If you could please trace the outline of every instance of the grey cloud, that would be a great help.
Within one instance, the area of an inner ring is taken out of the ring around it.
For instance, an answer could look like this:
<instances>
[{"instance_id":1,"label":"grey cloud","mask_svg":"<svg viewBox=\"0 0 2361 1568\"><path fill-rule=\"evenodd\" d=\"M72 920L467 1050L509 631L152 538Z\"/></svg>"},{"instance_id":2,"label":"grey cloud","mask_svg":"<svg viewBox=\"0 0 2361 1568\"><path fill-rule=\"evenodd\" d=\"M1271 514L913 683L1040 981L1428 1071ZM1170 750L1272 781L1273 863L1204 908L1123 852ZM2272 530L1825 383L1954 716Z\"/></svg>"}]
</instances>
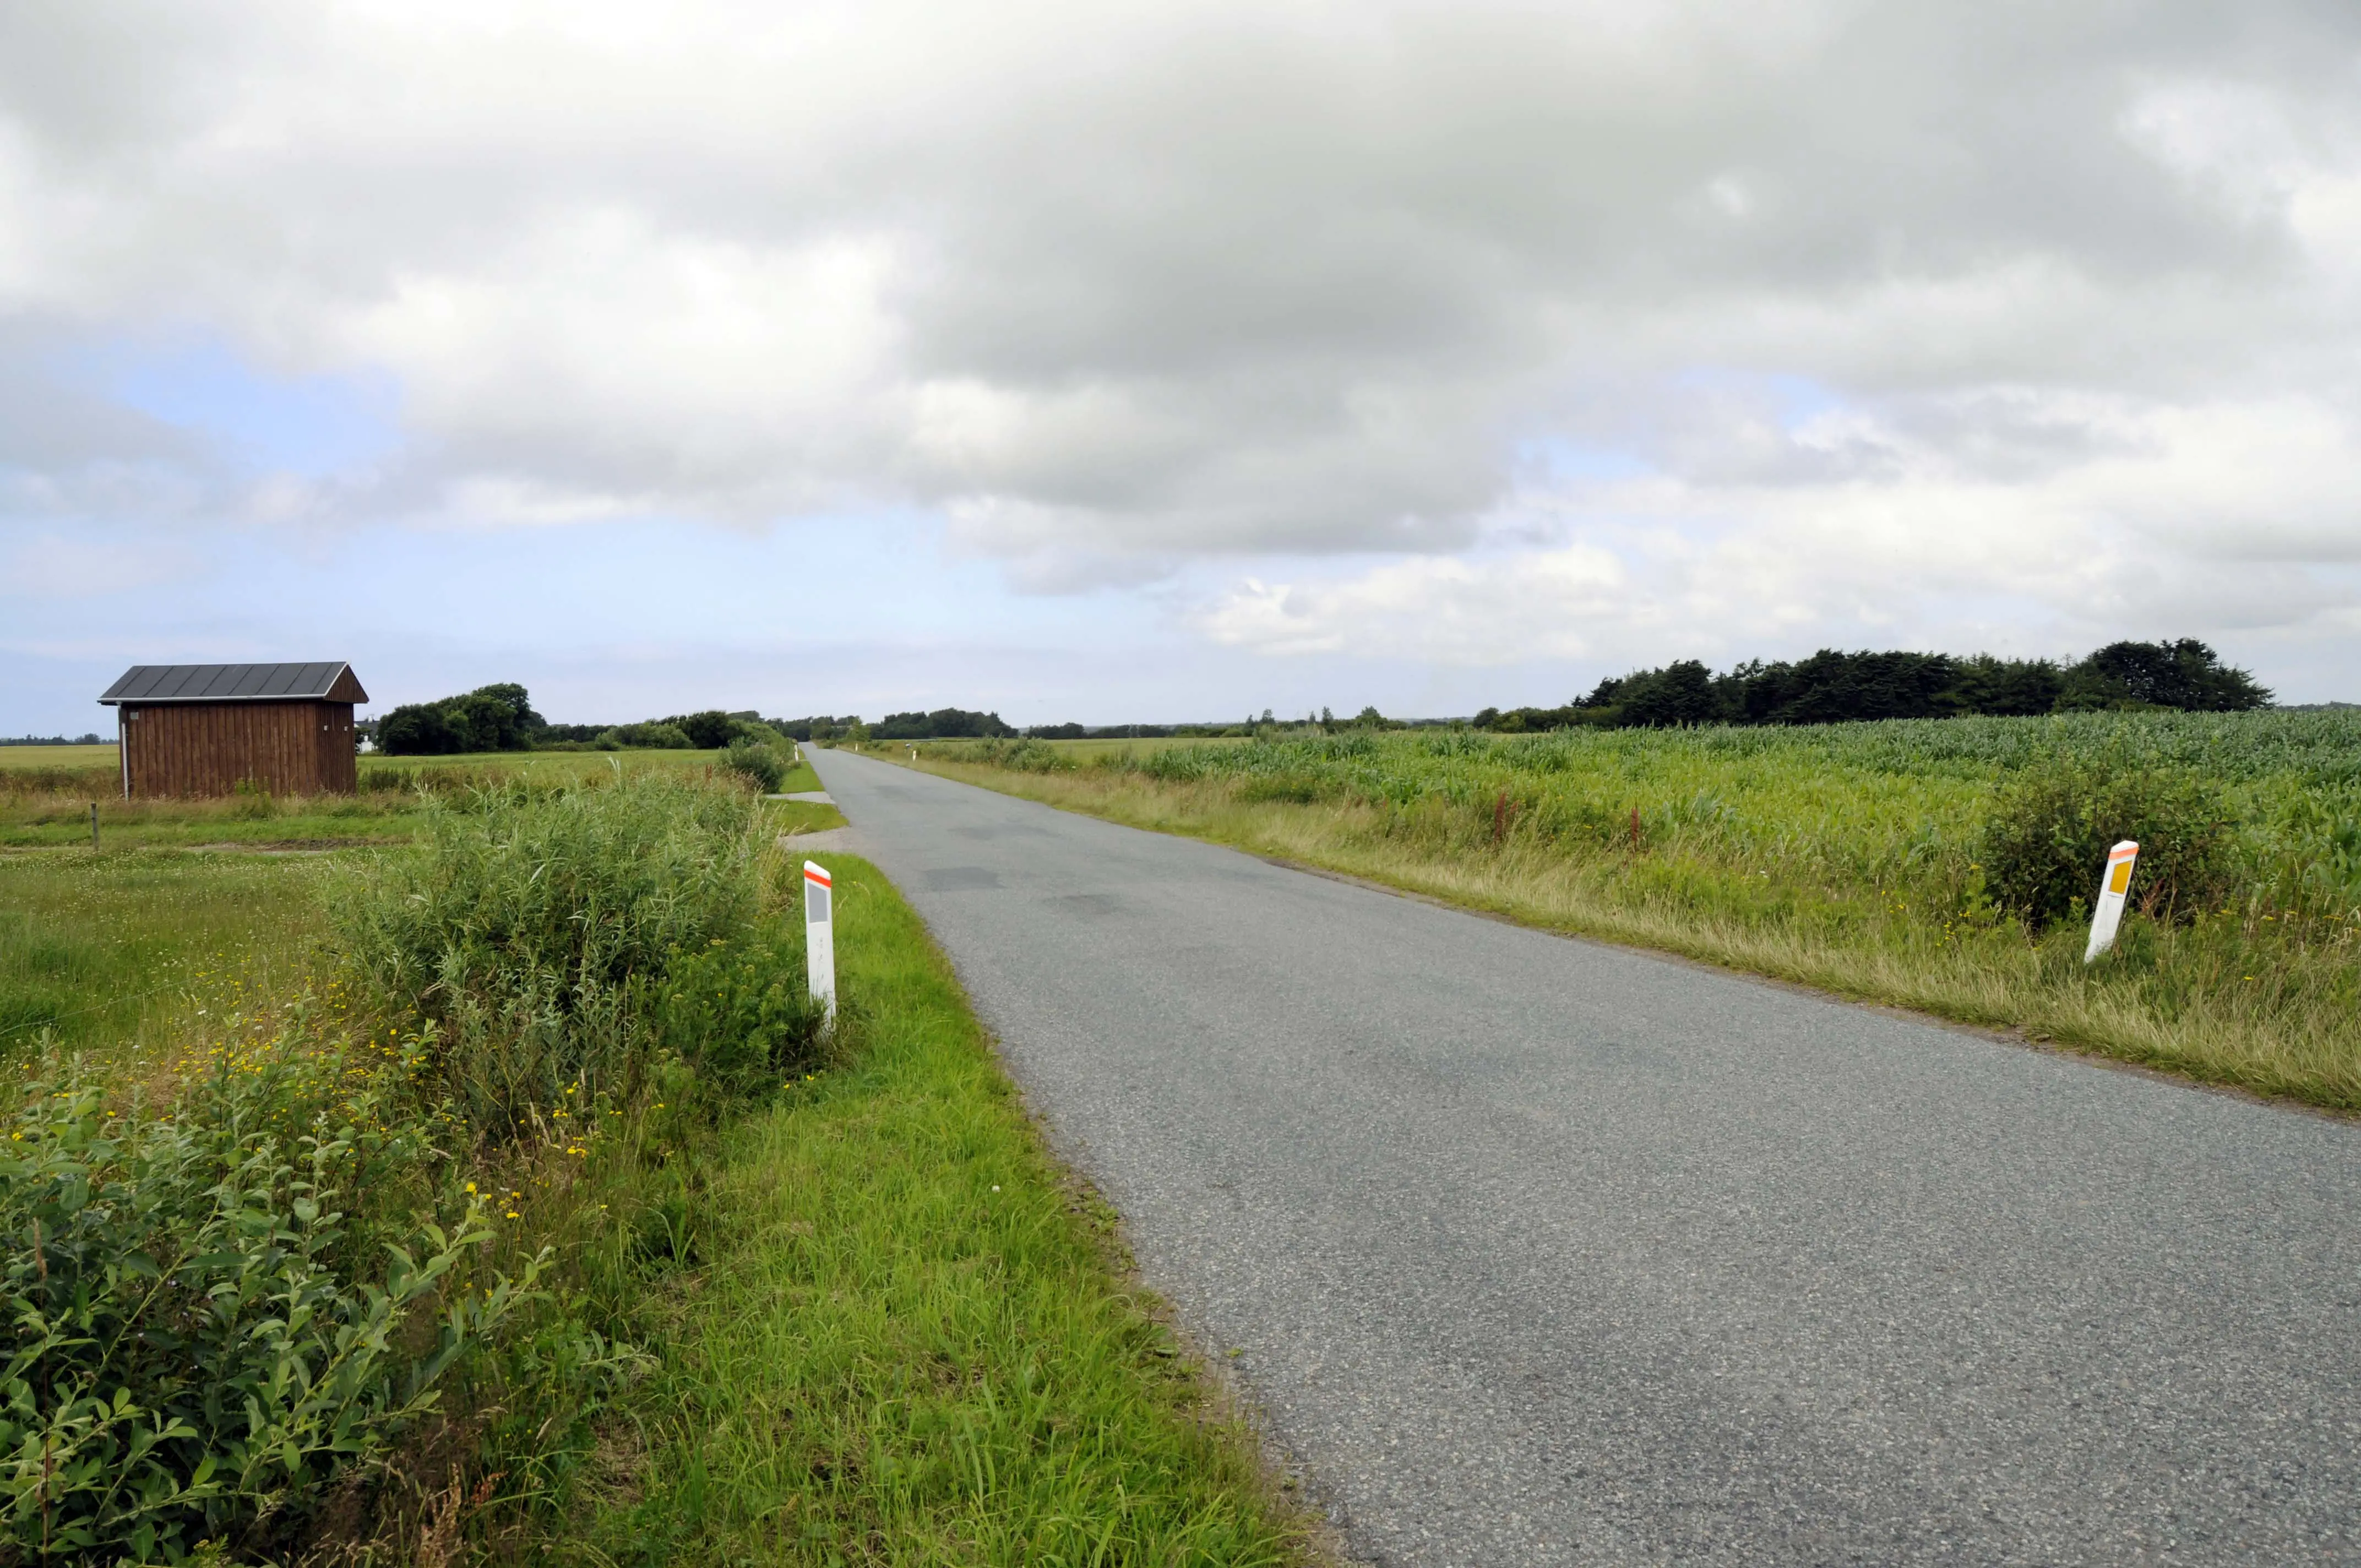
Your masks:
<instances>
[{"instance_id":1,"label":"grey cloud","mask_svg":"<svg viewBox=\"0 0 2361 1568\"><path fill-rule=\"evenodd\" d=\"M757 517L824 506L932 504L952 514L962 547L1005 557L1032 587L1133 580L1199 556L1458 550L1514 526L1520 444L1540 439L1632 453L1680 490L1667 519L1748 507L1778 549L1766 498L1939 485L2026 493L2199 553L2236 547L2178 516L2168 490L2070 481L2169 452L2158 411L2298 395L2352 425L2361 250L2325 260L2291 215L2301 180L2361 179L2361 10L2332 4L1958 4L1720 5L894 8L763 19L683 5L653 43L633 44L627 8L500 29L428 5L384 27L301 13L49 4L13 9L0 48L0 103L52 212L96 211L0 286L0 302L136 318L192 313L290 366L386 362L409 387L410 453L320 504L419 512L489 493L545 497L548 507ZM2269 124L2261 130L2140 115L2180 83L2228 84ZM2331 494L2268 554L2330 560L2350 536ZM1802 413L1768 377L1807 381L1843 419ZM819 283L832 245L875 254L851 281ZM1900 548L1940 552L1942 528L1900 526ZM842 287L842 303L798 318L815 288Z\"/></svg>"}]
</instances>

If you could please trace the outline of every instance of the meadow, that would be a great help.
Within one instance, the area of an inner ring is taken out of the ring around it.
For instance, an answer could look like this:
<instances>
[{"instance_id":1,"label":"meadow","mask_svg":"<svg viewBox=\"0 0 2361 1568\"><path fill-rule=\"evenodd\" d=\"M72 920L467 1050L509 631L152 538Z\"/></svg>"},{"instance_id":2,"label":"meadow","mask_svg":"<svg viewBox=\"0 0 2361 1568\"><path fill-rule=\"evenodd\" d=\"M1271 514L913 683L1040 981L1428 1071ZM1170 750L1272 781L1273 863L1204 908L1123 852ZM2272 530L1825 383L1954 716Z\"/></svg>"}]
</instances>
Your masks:
<instances>
[{"instance_id":1,"label":"meadow","mask_svg":"<svg viewBox=\"0 0 2361 1568\"><path fill-rule=\"evenodd\" d=\"M720 765L719 751L650 750L616 752L504 751L423 758L363 756L355 795L283 797L253 791L209 799L123 799L114 747L0 747L0 849L68 846L89 843L92 806L97 806L102 848L274 847L319 850L405 840L414 832L422 801L428 797L450 798L487 785L517 783L539 790L651 773L706 773ZM782 823L828 826L826 807L789 805ZM781 784L781 794L821 787L807 764L798 763Z\"/></svg>"},{"instance_id":2,"label":"meadow","mask_svg":"<svg viewBox=\"0 0 2361 1568\"><path fill-rule=\"evenodd\" d=\"M2097 714L1783 728L1577 730L1511 738L1453 731L1300 733L1224 747L1141 744L1079 758L1053 742L958 742L920 746L920 767L1147 828L1189 833L1575 934L1627 942L2337 1110L2361 1109L2361 715L2265 711L2243 714ZM2134 894L2175 891L2134 911L2114 952L2084 967L2082 911L2069 905L2052 919L2011 905L1996 858L2065 835L2056 821L2010 835L2051 780L2081 780L2129 817L2076 824L2092 895L2109 834L2181 835L2193 870L2174 882L2160 839ZM2168 824L2113 784L2132 780L2179 812Z\"/></svg>"},{"instance_id":3,"label":"meadow","mask_svg":"<svg viewBox=\"0 0 2361 1568\"><path fill-rule=\"evenodd\" d=\"M1109 1218L1048 1157L924 927L874 869L838 855L841 1017L826 1036L804 992L795 831L841 821L827 806L755 800L741 780L674 753L440 760L357 800L368 843L295 851L191 848L241 822L280 835L338 803L272 803L285 817L223 817L217 802L163 803L92 851L86 837L0 853L0 1059L21 1082L0 1176L15 1402L0 1413L0 1555L28 1562L137 1561L564 1562L1289 1562L1307 1556L1308 1531L1127 1270ZM260 1229L223 1228L225 1180Z\"/></svg>"}]
</instances>

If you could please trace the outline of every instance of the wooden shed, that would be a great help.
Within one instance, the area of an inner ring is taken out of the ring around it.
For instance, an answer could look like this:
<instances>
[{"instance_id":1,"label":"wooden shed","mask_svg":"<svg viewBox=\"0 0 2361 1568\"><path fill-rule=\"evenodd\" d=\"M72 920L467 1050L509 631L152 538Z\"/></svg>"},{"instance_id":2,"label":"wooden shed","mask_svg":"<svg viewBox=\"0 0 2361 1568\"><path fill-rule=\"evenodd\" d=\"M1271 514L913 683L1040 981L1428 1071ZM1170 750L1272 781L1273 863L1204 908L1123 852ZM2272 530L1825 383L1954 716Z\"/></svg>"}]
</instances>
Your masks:
<instances>
[{"instance_id":1,"label":"wooden shed","mask_svg":"<svg viewBox=\"0 0 2361 1568\"><path fill-rule=\"evenodd\" d=\"M242 784L280 795L353 792L357 782L354 707L369 699L346 663L134 666L98 700L117 709L123 789L126 797L230 795Z\"/></svg>"}]
</instances>

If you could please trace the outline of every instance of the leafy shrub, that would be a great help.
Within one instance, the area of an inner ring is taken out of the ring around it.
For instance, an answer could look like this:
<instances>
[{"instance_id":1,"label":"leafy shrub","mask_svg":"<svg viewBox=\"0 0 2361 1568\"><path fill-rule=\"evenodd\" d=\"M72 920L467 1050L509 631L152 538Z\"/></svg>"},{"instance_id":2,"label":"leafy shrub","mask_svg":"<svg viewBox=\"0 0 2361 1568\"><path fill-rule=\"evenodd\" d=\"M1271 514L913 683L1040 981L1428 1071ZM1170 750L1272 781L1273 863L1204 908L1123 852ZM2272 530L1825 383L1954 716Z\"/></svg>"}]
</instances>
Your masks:
<instances>
[{"instance_id":1,"label":"leafy shrub","mask_svg":"<svg viewBox=\"0 0 2361 1568\"><path fill-rule=\"evenodd\" d=\"M720 762L724 769L741 775L765 794L775 793L786 775L786 765L777 751L768 744L742 740L730 745L722 753Z\"/></svg>"},{"instance_id":2,"label":"leafy shrub","mask_svg":"<svg viewBox=\"0 0 2361 1568\"><path fill-rule=\"evenodd\" d=\"M667 968L653 1021L655 1044L688 1062L726 1091L752 1093L808 1065L815 1058L826 1011L810 998L804 982L802 941L784 925L773 924L736 939L715 938L703 950L676 955Z\"/></svg>"},{"instance_id":3,"label":"leafy shrub","mask_svg":"<svg viewBox=\"0 0 2361 1568\"><path fill-rule=\"evenodd\" d=\"M661 773L544 796L515 789L478 791L463 805L426 804L426 852L385 859L346 883L330 900L334 917L356 964L385 998L416 1007L438 1030L430 1068L483 1135L502 1137L574 1085L629 1094L646 1061L648 1002L675 957L745 933L755 916L760 888L750 801L740 792Z\"/></svg>"},{"instance_id":4,"label":"leafy shrub","mask_svg":"<svg viewBox=\"0 0 2361 1568\"><path fill-rule=\"evenodd\" d=\"M0 1308L15 1331L0 1389L0 1559L179 1562L202 1541L251 1547L302 1518L332 1468L365 1462L436 1400L435 1382L469 1341L489 1332L523 1299L542 1262L485 1291L461 1284L468 1255L489 1238L479 1204L419 1225L405 1245L367 1246L346 1212L353 1196L421 1152L414 1140L368 1133L331 1117L341 1063L282 1049L260 1058L225 1059L167 1114L109 1113L98 1088L73 1070L29 1086L0 1156L0 1221L10 1247L0 1275ZM429 1345L411 1354L412 1321L441 1307Z\"/></svg>"},{"instance_id":5,"label":"leafy shrub","mask_svg":"<svg viewBox=\"0 0 2361 1568\"><path fill-rule=\"evenodd\" d=\"M1993 901L2037 927L2075 914L2094 897L2111 845L2127 838L2142 847L2131 894L2134 905L2159 917L2190 916L2225 895L2231 881L2233 844L2227 809L2214 787L2194 770L2166 764L2134 765L2103 757L2061 757L2024 770L1999 791L1982 833L1979 860Z\"/></svg>"},{"instance_id":6,"label":"leafy shrub","mask_svg":"<svg viewBox=\"0 0 2361 1568\"><path fill-rule=\"evenodd\" d=\"M681 750L696 749L690 736L676 724L652 721L614 727L599 732L594 742L598 750L653 749Z\"/></svg>"}]
</instances>

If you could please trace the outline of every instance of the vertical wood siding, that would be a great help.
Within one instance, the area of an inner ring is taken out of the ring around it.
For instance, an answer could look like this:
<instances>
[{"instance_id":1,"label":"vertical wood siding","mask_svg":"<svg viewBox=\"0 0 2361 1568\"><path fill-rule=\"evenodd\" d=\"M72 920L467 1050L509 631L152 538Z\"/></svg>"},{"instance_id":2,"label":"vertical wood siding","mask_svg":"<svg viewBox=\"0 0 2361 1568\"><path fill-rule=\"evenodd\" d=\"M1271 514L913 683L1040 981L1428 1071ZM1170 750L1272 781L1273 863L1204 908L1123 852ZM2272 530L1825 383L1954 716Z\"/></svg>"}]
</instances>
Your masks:
<instances>
[{"instance_id":1,"label":"vertical wood siding","mask_svg":"<svg viewBox=\"0 0 2361 1568\"><path fill-rule=\"evenodd\" d=\"M277 795L352 792L357 781L352 705L342 702L248 702L125 706L124 754L131 795L140 797L226 795L244 781Z\"/></svg>"}]
</instances>

